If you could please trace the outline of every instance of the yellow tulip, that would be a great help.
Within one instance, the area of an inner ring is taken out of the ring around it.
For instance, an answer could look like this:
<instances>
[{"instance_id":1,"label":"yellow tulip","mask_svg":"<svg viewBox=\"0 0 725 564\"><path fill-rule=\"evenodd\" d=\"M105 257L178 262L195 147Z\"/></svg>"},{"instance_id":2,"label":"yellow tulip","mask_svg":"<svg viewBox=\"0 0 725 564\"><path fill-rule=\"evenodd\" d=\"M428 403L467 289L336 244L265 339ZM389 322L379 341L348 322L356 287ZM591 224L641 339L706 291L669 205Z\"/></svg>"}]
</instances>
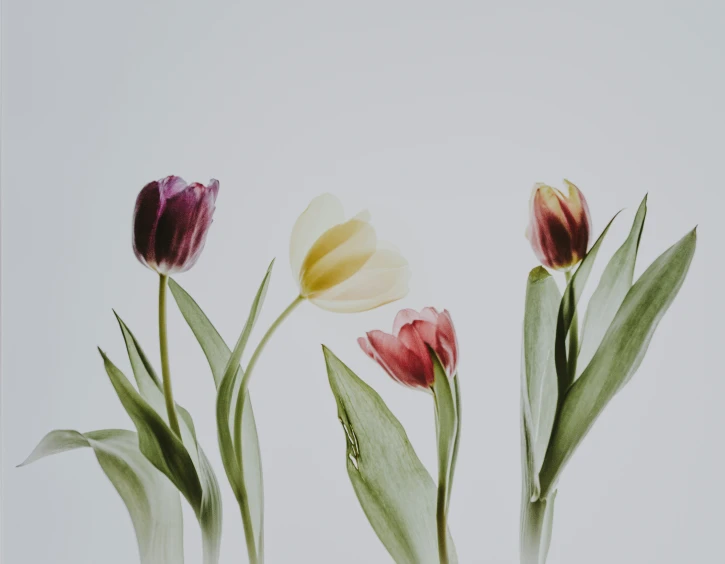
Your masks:
<instances>
[{"instance_id":1,"label":"yellow tulip","mask_svg":"<svg viewBox=\"0 0 725 564\"><path fill-rule=\"evenodd\" d=\"M402 298L407 295L410 272L407 261L391 245L379 242L366 211L345 222L342 205L338 199L330 194L323 194L313 200L296 222L292 232L290 246L290 260L293 273L297 278L300 295L323 309L338 312L359 312L369 310Z\"/></svg>"}]
</instances>

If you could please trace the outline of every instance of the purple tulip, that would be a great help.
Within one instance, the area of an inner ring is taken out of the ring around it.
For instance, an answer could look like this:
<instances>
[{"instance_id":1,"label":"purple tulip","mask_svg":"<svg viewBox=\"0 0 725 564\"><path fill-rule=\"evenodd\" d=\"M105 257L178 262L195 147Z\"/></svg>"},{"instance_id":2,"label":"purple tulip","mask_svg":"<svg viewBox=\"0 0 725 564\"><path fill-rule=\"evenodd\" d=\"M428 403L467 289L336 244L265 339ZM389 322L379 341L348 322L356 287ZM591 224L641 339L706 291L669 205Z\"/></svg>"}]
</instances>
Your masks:
<instances>
[{"instance_id":1,"label":"purple tulip","mask_svg":"<svg viewBox=\"0 0 725 564\"><path fill-rule=\"evenodd\" d=\"M211 224L219 187L218 180L211 179L207 187L199 183L188 184L178 176L169 176L163 179L151 182L142 189L137 198L134 214L133 229L133 244L134 252L141 263L160 274L165 275L188 270L196 263L203 249L208 231Z\"/></svg>"}]
</instances>

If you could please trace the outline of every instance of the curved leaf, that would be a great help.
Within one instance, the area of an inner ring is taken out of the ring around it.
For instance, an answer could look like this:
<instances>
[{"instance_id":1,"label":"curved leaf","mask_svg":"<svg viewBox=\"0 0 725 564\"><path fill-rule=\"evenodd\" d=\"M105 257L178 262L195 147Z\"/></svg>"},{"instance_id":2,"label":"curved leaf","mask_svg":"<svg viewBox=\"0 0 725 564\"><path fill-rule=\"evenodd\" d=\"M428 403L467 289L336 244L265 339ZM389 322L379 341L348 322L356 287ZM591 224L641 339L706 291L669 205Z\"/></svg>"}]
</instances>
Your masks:
<instances>
[{"instance_id":1,"label":"curved leaf","mask_svg":"<svg viewBox=\"0 0 725 564\"><path fill-rule=\"evenodd\" d=\"M557 323L555 347L555 358L558 382L558 398L563 398L567 390L574 380L574 375L568 365L566 340L576 313L577 304L583 291L602 243L612 223L617 216L615 215L605 228L602 233L577 268L567 286L561 301ZM576 354L577 351L570 351L570 354Z\"/></svg>"},{"instance_id":2,"label":"curved leaf","mask_svg":"<svg viewBox=\"0 0 725 564\"><path fill-rule=\"evenodd\" d=\"M214 471L197 441L193 420L187 410L176 404L176 408L180 416L180 428L183 442L195 468L202 490L201 506L195 508L202 532L204 562L214 562L218 561L222 530L222 508L221 495ZM151 364L133 334L120 317L115 314L123 335L132 369L141 395L168 425L168 419L162 385Z\"/></svg>"},{"instance_id":3,"label":"curved leaf","mask_svg":"<svg viewBox=\"0 0 725 564\"><path fill-rule=\"evenodd\" d=\"M545 456L556 414L557 400L557 381L554 348L558 313L561 295L554 279L544 267L537 267L530 272L527 284L523 333L522 362L522 424L524 447L524 473L528 480L528 486L526 490L526 500L537 501L539 494L539 481L538 474Z\"/></svg>"},{"instance_id":4,"label":"curved leaf","mask_svg":"<svg viewBox=\"0 0 725 564\"><path fill-rule=\"evenodd\" d=\"M329 381L337 403L339 417L346 435L348 474L363 510L376 533L397 564L438 564L436 524L436 485L417 456L401 424L389 410L378 394L361 380L328 349L323 346ZM449 535L448 545L450 564L457 563L455 548Z\"/></svg>"},{"instance_id":5,"label":"curved leaf","mask_svg":"<svg viewBox=\"0 0 725 564\"><path fill-rule=\"evenodd\" d=\"M235 467L236 461L228 444L233 430L229 427L228 434L218 423L223 420L230 421L229 414L236 404L243 373L241 367L225 383L224 378L231 355L231 351L218 332L193 298L174 280L169 279L169 287L179 309L199 343L208 361L217 389L217 420L221 454L230 483L236 495L239 490L238 472ZM264 502L261 457L257 429L249 391L247 392L244 402L242 421L242 441L244 473L247 497L254 524L255 535L258 545L257 553L262 559L264 542L263 525ZM253 307L254 315L250 314L250 319L255 320L263 299L259 293ZM266 289L272 265L271 263L262 286ZM230 476L230 470L234 480Z\"/></svg>"},{"instance_id":6,"label":"curved leaf","mask_svg":"<svg viewBox=\"0 0 725 564\"><path fill-rule=\"evenodd\" d=\"M137 434L124 430L101 430L83 434L73 430L56 430L47 434L21 466L29 464L47 456L79 448L88 447L92 448L101 467L125 503L134 527L139 548L141 564L183 564L183 532L181 506L178 492L171 482L153 466L139 450Z\"/></svg>"},{"instance_id":7,"label":"curved leaf","mask_svg":"<svg viewBox=\"0 0 725 564\"><path fill-rule=\"evenodd\" d=\"M629 236L613 256L607 265L601 277L600 281L589 302L582 330L581 346L578 355L578 364L577 377L581 374L591 360L600 344L605 333L626 295L632 285L637 254L647 211L647 196L645 196L636 214Z\"/></svg>"},{"instance_id":8,"label":"curved leaf","mask_svg":"<svg viewBox=\"0 0 725 564\"><path fill-rule=\"evenodd\" d=\"M693 230L655 260L630 289L607 331L598 350L580 378L572 385L564 400L552 435L552 439L541 472L542 498L552 491L564 466L612 397L634 374L644 357L650 341L661 319L673 301L684 281L696 249L696 232Z\"/></svg>"}]
</instances>

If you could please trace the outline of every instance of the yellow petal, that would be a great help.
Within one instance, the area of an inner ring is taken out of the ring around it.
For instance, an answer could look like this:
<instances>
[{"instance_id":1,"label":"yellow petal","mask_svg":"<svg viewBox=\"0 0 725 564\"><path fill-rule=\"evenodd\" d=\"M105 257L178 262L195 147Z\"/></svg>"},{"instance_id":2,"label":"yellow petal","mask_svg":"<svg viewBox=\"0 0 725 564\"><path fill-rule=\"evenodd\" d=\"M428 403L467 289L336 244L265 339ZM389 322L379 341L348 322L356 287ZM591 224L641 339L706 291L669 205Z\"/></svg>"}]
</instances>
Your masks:
<instances>
[{"instance_id":1,"label":"yellow petal","mask_svg":"<svg viewBox=\"0 0 725 564\"><path fill-rule=\"evenodd\" d=\"M312 246L304 260L300 272L300 281L301 295L309 297L334 287L348 279L361 269L374 253L376 249L377 241L375 232L370 224L360 219L354 218L344 223L334 226L321 235Z\"/></svg>"},{"instance_id":2,"label":"yellow petal","mask_svg":"<svg viewBox=\"0 0 725 564\"><path fill-rule=\"evenodd\" d=\"M407 262L401 254L391 246L381 243L380 247L357 273L344 282L326 291L313 296L310 301L323 309L336 312L347 313L366 311L403 298L408 292L408 284L410 277L410 270Z\"/></svg>"},{"instance_id":3,"label":"yellow petal","mask_svg":"<svg viewBox=\"0 0 725 564\"><path fill-rule=\"evenodd\" d=\"M582 205L579 188L572 183L565 179L564 178L564 182L568 188L568 206L572 214L577 217L581 214L582 210Z\"/></svg>"},{"instance_id":4,"label":"yellow petal","mask_svg":"<svg viewBox=\"0 0 725 564\"><path fill-rule=\"evenodd\" d=\"M314 199L296 221L292 231L290 243L290 263L293 274L299 281L302 264L310 249L321 235L332 227L344 221L344 212L341 202L334 196L330 194L324 194Z\"/></svg>"}]
</instances>

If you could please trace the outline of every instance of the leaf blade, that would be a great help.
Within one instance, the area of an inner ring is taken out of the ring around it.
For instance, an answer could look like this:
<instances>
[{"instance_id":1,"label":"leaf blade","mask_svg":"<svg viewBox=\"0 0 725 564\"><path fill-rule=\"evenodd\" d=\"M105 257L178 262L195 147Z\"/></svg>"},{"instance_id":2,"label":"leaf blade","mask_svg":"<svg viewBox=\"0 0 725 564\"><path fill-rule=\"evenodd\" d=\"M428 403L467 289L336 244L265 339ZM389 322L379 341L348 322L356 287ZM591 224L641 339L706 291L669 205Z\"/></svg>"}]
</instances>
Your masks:
<instances>
[{"instance_id":1,"label":"leaf blade","mask_svg":"<svg viewBox=\"0 0 725 564\"><path fill-rule=\"evenodd\" d=\"M632 285L637 254L646 217L647 209L647 196L645 196L636 213L630 233L625 241L612 257L603 272L600 281L589 302L582 328L581 346L578 355L578 364L577 377L582 373L594 355L618 309Z\"/></svg>"},{"instance_id":2,"label":"leaf blade","mask_svg":"<svg viewBox=\"0 0 725 564\"><path fill-rule=\"evenodd\" d=\"M694 229L657 258L630 289L605 335L599 348L581 377L572 385L564 400L552 436L552 441L541 472L542 492L543 497L554 487L563 468L575 450L613 396L635 373L641 362L659 322L675 298L685 279L696 249L696 233Z\"/></svg>"},{"instance_id":3,"label":"leaf blade","mask_svg":"<svg viewBox=\"0 0 725 564\"><path fill-rule=\"evenodd\" d=\"M361 506L377 535L395 561L400 564L438 564L436 527L436 485L415 453L401 424L388 409L379 395L362 381L327 348L323 347L330 385L338 407L338 414L346 435L348 473ZM454 546L449 534L448 546L451 564L458 562Z\"/></svg>"},{"instance_id":4,"label":"leaf blade","mask_svg":"<svg viewBox=\"0 0 725 564\"><path fill-rule=\"evenodd\" d=\"M183 564L183 530L181 505L178 492L168 479L151 464L139 450L137 435L131 431L111 429L82 434L76 431L58 430L48 433L21 466L29 464L50 455L86 447L92 448L102 469L123 500L131 518L137 540L141 564Z\"/></svg>"}]
</instances>

